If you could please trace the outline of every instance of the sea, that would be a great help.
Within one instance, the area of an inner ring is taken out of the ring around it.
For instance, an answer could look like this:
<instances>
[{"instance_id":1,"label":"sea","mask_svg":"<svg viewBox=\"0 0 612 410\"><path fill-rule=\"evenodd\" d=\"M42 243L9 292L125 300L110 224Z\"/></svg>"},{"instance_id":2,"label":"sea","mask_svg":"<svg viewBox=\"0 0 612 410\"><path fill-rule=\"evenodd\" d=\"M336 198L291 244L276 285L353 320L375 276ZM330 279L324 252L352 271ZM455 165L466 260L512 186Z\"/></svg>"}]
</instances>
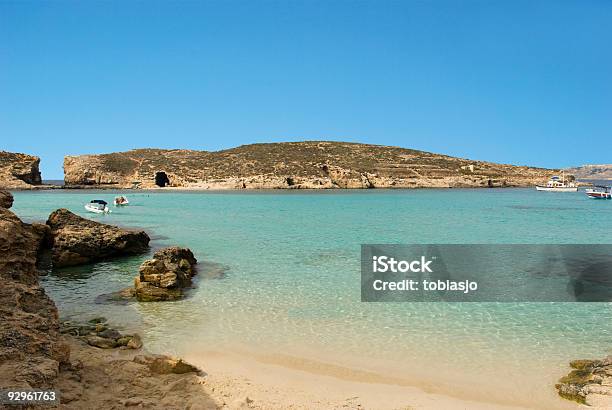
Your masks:
<instances>
[{"instance_id":1,"label":"sea","mask_svg":"<svg viewBox=\"0 0 612 410\"><path fill-rule=\"evenodd\" d=\"M81 321L104 315L117 327L142 333L148 350L173 354L204 365L207 352L233 352L246 356L277 355L279 364L296 358L380 376L380 382L415 385L431 392L545 409L567 408L568 403L556 396L554 382L569 371L568 361L581 358L599 358L612 353L612 303L585 303L520 302L510 303L366 303L360 297L360 244L612 244L612 201L589 200L583 193L552 193L513 189L469 189L270 191L125 191L131 203L104 216L85 212L83 205L93 198L111 201L120 191L73 190L15 191L14 211L25 221L44 221L53 210L61 207L100 222L147 230L152 239L150 253L77 267L49 270L41 281L58 306L63 319ZM191 248L200 264L195 286L181 301L158 303L115 303L104 296L132 285L140 264L157 248L174 245Z\"/></svg>"}]
</instances>

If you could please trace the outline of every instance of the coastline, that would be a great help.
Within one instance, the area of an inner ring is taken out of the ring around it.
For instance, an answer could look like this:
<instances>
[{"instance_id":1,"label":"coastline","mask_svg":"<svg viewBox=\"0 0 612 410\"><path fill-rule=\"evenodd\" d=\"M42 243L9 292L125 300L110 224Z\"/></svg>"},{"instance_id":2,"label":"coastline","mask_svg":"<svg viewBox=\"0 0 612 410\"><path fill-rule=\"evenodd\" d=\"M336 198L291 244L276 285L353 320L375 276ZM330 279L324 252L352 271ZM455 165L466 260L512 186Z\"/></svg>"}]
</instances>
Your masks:
<instances>
[{"instance_id":1,"label":"coastline","mask_svg":"<svg viewBox=\"0 0 612 410\"><path fill-rule=\"evenodd\" d=\"M446 408L450 409L463 408L498 408L502 409L517 408L554 408L540 405L536 406L516 407L504 401L494 401L484 395L467 395L459 391L448 391L442 386L420 386L418 382L406 381L322 362L316 362L298 357L285 357L281 360L271 360L267 357L236 355L229 352L212 351L201 354L183 356L189 361L201 367L207 374L204 379L205 383L217 392L202 393L217 400L219 406L243 405L253 408L377 408L388 409L412 407L423 408ZM105 363L117 360L116 352L103 351L85 346L85 353L90 349L95 349ZM577 408L575 404L559 400L560 409ZM346 391L359 393L347 395ZM247 396L251 401L243 400ZM312 407L316 402L319 407Z\"/></svg>"},{"instance_id":2,"label":"coastline","mask_svg":"<svg viewBox=\"0 0 612 410\"><path fill-rule=\"evenodd\" d=\"M288 188L268 187L258 188L212 187L174 186L137 188L113 186L84 186L80 187L70 186L34 186L27 188L4 188L11 192L43 192L52 191L85 192L98 191L105 192L150 193L171 192L175 193L186 192L217 192L221 193L234 192L309 192L313 193L322 192L346 192L385 191L404 191L427 190L487 190L502 189L506 190L535 188L535 185L527 184L526 185L500 186L489 187L487 186L408 186L386 187L360 188L353 187L349 188L336 187L322 188L302 187ZM578 188L591 186L594 184L587 182L577 182Z\"/></svg>"}]
</instances>

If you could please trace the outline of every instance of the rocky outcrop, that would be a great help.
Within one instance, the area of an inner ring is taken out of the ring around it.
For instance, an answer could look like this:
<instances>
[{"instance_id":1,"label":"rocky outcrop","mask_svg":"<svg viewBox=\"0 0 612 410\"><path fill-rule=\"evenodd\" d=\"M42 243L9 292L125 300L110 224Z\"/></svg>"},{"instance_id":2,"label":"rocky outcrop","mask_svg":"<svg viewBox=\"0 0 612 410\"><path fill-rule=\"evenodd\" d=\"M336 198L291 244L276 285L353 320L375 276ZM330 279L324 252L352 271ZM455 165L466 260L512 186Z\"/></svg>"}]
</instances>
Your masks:
<instances>
[{"instance_id":1,"label":"rocky outcrop","mask_svg":"<svg viewBox=\"0 0 612 410\"><path fill-rule=\"evenodd\" d=\"M11 189L29 189L36 185L40 185L42 181L39 169L40 158L38 157L25 154L0 151L0 188Z\"/></svg>"},{"instance_id":2,"label":"rocky outcrop","mask_svg":"<svg viewBox=\"0 0 612 410\"><path fill-rule=\"evenodd\" d=\"M570 362L570 366L573 370L567 375L560 379L556 387L560 396L564 398L595 407L608 409L612 408L612 356L608 356L602 360L577 360Z\"/></svg>"},{"instance_id":3,"label":"rocky outcrop","mask_svg":"<svg viewBox=\"0 0 612 410\"><path fill-rule=\"evenodd\" d=\"M192 278L196 273L195 266L197 261L192 252L188 249L177 247L170 247L156 251L153 259L145 261L141 266L139 270L139 275L135 278L134 285L134 294L137 300L142 301L163 301L180 299L183 295L183 289L191 286Z\"/></svg>"},{"instance_id":4,"label":"rocky outcrop","mask_svg":"<svg viewBox=\"0 0 612 410\"><path fill-rule=\"evenodd\" d=\"M150 237L143 231L133 231L92 221L78 216L66 209L58 209L49 216L47 224L50 228L50 240L52 244L52 262L55 267L78 265L123 255L133 255L145 252L148 248Z\"/></svg>"},{"instance_id":5,"label":"rocky outcrop","mask_svg":"<svg viewBox=\"0 0 612 410\"><path fill-rule=\"evenodd\" d=\"M142 408L163 410L170 409L216 410L224 407L223 397L213 399L210 394L221 389L209 388L210 377L204 382L197 368L181 360L166 356L134 354L130 350L118 352L113 349L101 349L88 345L77 338L66 336L66 340L70 345L73 365L61 372L56 389L61 392L61 410Z\"/></svg>"},{"instance_id":6,"label":"rocky outcrop","mask_svg":"<svg viewBox=\"0 0 612 410\"><path fill-rule=\"evenodd\" d=\"M165 186L210 189L296 189L361 188L478 187L531 186L540 183L545 183L555 170L482 162L396 147L350 143L318 141L296 142L246 145L227 150L214 152L186 150L141 149L125 152L97 155L67 156L64 161L65 181L68 186L126 188L150 188Z\"/></svg>"},{"instance_id":7,"label":"rocky outcrop","mask_svg":"<svg viewBox=\"0 0 612 410\"><path fill-rule=\"evenodd\" d=\"M565 170L565 171L574 175L578 179L606 180L612 180L612 164L600 164L598 165L585 165L573 168L569 168Z\"/></svg>"},{"instance_id":8,"label":"rocky outcrop","mask_svg":"<svg viewBox=\"0 0 612 410\"><path fill-rule=\"evenodd\" d=\"M0 208L3 208L8 209L12 207L13 201L13 197L11 193L5 190L0 189Z\"/></svg>"},{"instance_id":9,"label":"rocky outcrop","mask_svg":"<svg viewBox=\"0 0 612 410\"><path fill-rule=\"evenodd\" d=\"M55 306L38 282L37 257L46 232L44 225L31 225L23 223L17 216L4 207L0 207L0 379L0 388L16 387L25 388L52 388L58 375L61 364L69 362L69 347L60 341L58 313Z\"/></svg>"}]
</instances>

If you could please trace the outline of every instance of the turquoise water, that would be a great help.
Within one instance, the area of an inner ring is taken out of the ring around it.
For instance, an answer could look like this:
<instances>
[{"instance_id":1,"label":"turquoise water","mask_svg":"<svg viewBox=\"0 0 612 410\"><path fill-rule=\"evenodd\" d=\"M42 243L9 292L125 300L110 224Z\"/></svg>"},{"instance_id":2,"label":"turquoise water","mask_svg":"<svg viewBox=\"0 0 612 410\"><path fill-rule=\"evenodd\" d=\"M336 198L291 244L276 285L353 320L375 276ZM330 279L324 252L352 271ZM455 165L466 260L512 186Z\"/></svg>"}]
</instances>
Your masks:
<instances>
[{"instance_id":1,"label":"turquoise water","mask_svg":"<svg viewBox=\"0 0 612 410\"><path fill-rule=\"evenodd\" d=\"M331 191L149 192L127 193L132 206L113 210L111 215L86 214L82 205L95 197L111 201L116 192L68 191L16 192L14 211L25 220L43 220L58 206L102 222L143 228L151 234L153 248L172 245L191 247L201 264L197 286L185 300L169 303L116 305L95 303L97 296L130 286L140 264L147 255L52 272L44 279L44 285L57 302L64 317L106 315L125 328L139 328L145 335L145 342L152 350L169 351L196 361L199 355L211 350L233 350L249 353L279 353L393 376L443 392L465 396L485 394L495 400L544 408L563 407L552 386L571 359L612 354L612 305L607 303L578 303L370 304L360 302L360 243L612 243L612 202L588 200L582 193L541 193L526 189L454 190L403 190Z\"/></svg>"}]
</instances>

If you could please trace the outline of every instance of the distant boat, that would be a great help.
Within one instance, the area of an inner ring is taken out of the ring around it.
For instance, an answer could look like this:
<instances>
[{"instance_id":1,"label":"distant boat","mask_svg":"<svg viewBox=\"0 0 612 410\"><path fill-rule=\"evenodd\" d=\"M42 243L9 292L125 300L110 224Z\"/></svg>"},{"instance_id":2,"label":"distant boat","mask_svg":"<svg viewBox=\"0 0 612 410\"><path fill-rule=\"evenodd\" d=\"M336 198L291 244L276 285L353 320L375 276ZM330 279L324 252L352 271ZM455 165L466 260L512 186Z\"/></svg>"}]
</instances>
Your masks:
<instances>
[{"instance_id":1,"label":"distant boat","mask_svg":"<svg viewBox=\"0 0 612 410\"><path fill-rule=\"evenodd\" d=\"M561 179L557 176L552 176L550 180L547 182L546 186L537 185L536 188L537 191L560 192L576 192L578 189L574 182L570 182L566 183L564 173Z\"/></svg>"},{"instance_id":2,"label":"distant boat","mask_svg":"<svg viewBox=\"0 0 612 410\"><path fill-rule=\"evenodd\" d=\"M595 186L594 188L590 189L586 189L585 193L589 198L596 199L612 199L612 187L608 186Z\"/></svg>"},{"instance_id":3,"label":"distant boat","mask_svg":"<svg viewBox=\"0 0 612 410\"><path fill-rule=\"evenodd\" d=\"M114 198L114 205L117 206L125 206L129 205L129 202L126 196L118 196Z\"/></svg>"},{"instance_id":4,"label":"distant boat","mask_svg":"<svg viewBox=\"0 0 612 410\"><path fill-rule=\"evenodd\" d=\"M95 213L109 213L111 212L107 205L108 205L106 201L102 200L92 200L92 201L84 206L87 211Z\"/></svg>"}]
</instances>

